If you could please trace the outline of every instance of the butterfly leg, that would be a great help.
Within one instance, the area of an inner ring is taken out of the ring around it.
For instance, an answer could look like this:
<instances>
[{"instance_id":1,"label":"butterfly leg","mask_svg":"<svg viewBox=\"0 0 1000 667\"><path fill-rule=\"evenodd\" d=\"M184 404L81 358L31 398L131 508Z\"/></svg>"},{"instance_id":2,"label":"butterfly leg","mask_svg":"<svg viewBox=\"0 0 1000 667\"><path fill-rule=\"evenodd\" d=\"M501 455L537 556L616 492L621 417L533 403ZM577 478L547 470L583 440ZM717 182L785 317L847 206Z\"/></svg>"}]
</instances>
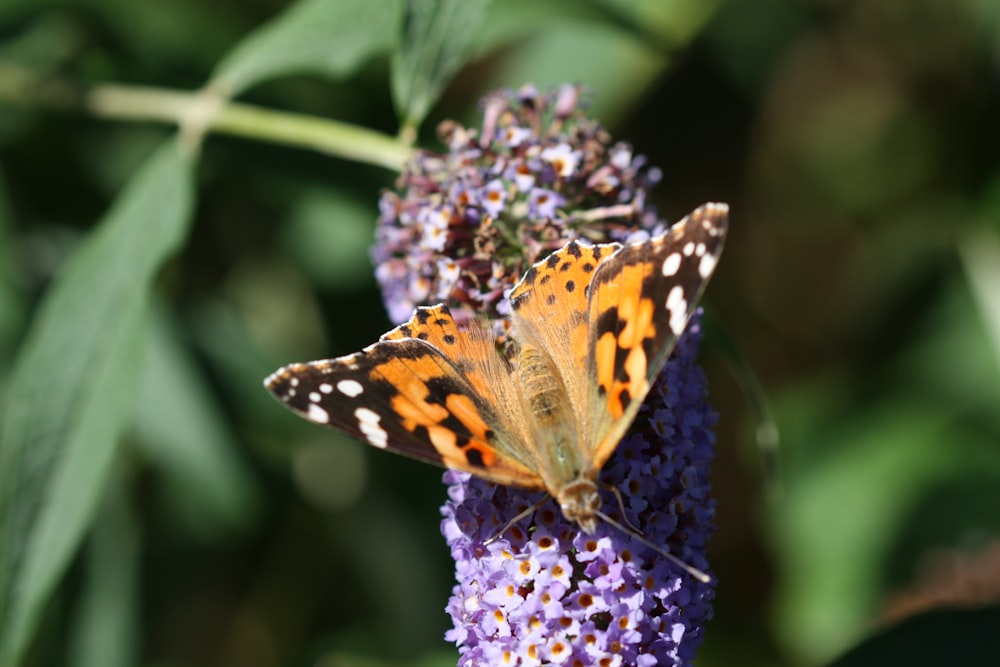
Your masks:
<instances>
[{"instance_id":1,"label":"butterfly leg","mask_svg":"<svg viewBox=\"0 0 1000 667\"><path fill-rule=\"evenodd\" d=\"M618 488L612 485L598 484L603 488L613 493L616 499L621 512L622 520L623 524L636 534L643 535L641 530L629 521L625 507L622 495Z\"/></svg>"},{"instance_id":2,"label":"butterfly leg","mask_svg":"<svg viewBox=\"0 0 1000 667\"><path fill-rule=\"evenodd\" d=\"M498 539L517 522L533 513L541 507L549 498L543 497L508 521L500 530L483 542L484 546L488 545Z\"/></svg>"}]
</instances>

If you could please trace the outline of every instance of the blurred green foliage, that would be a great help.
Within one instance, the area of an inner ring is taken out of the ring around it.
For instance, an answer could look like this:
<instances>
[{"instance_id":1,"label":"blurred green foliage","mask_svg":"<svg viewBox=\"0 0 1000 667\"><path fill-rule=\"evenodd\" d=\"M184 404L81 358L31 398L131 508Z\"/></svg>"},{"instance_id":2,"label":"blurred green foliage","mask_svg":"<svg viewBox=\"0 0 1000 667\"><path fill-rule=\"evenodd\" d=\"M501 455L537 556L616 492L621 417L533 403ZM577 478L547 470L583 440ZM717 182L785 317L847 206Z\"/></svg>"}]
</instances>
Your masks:
<instances>
[{"instance_id":1,"label":"blurred green foliage","mask_svg":"<svg viewBox=\"0 0 1000 667\"><path fill-rule=\"evenodd\" d=\"M433 126L446 117L476 124L477 98L495 87L578 81L593 90L591 112L665 172L658 203L671 219L710 199L731 202L731 240L707 300L711 316L743 350L769 396L782 441L779 497L765 503L753 445L754 414L720 353L706 345L706 364L721 420L716 486L719 528L710 555L719 583L716 613L699 656L699 665L995 664L1000 564L1000 5L989 0L668 0L438 2L90 0L6 0L0 17L0 665L448 665L456 656L443 641L452 567L438 529L440 471L375 452L295 419L267 397L259 382L281 363L353 352L389 328L366 258L381 189L393 185L392 164L409 149L392 135L416 132L420 146L437 147ZM169 126L127 117L120 98L95 107L87 94L109 84L194 94L178 142ZM266 113L205 135L205 121L234 95ZM270 109L312 120L297 139L276 137ZM339 153L310 132L363 148Z\"/></svg>"}]
</instances>

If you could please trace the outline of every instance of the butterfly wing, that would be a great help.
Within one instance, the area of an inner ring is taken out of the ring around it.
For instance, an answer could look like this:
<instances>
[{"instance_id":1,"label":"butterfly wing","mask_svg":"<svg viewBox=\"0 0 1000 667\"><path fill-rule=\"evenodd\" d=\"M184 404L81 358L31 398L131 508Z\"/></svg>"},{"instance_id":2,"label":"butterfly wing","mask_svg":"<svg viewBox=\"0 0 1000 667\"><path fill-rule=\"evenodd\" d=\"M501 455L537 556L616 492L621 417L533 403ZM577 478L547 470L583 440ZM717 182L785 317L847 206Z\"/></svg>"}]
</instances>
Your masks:
<instances>
[{"instance_id":1,"label":"butterfly wing","mask_svg":"<svg viewBox=\"0 0 1000 667\"><path fill-rule=\"evenodd\" d=\"M585 371L591 363L590 356L588 297L589 286L600 264L621 247L616 243L587 246L573 241L544 259L532 266L509 294L514 334L519 343L528 343L548 354L563 379L576 419L586 416L589 379Z\"/></svg>"},{"instance_id":2,"label":"butterfly wing","mask_svg":"<svg viewBox=\"0 0 1000 667\"><path fill-rule=\"evenodd\" d=\"M568 392L576 419L581 420L581 458L593 471L601 468L626 432L696 306L719 257L726 231L728 208L722 204L706 204L657 238L623 246L617 243L585 246L572 242L533 266L510 294L515 335L522 342L527 342L548 353Z\"/></svg>"},{"instance_id":3,"label":"butterfly wing","mask_svg":"<svg viewBox=\"0 0 1000 667\"><path fill-rule=\"evenodd\" d=\"M464 330L459 328L447 306L441 304L434 306L417 308L410 320L383 335L379 341L415 339L424 341L437 349L457 367L463 377L482 401L493 406L510 405L510 401L504 401L506 390L511 389L509 365L498 353L495 341L490 333L476 321L472 321Z\"/></svg>"},{"instance_id":4,"label":"butterfly wing","mask_svg":"<svg viewBox=\"0 0 1000 667\"><path fill-rule=\"evenodd\" d=\"M587 434L588 446L592 447L594 465L601 468L626 432L697 305L719 259L727 230L728 208L725 204L707 204L697 209L662 235L645 242L623 246L597 268L589 289L588 318L590 324L588 346L590 353Z\"/></svg>"},{"instance_id":5,"label":"butterfly wing","mask_svg":"<svg viewBox=\"0 0 1000 667\"><path fill-rule=\"evenodd\" d=\"M285 405L308 420L339 430L377 447L439 465L468 472L499 483L532 488L544 488L538 475L511 454L523 451L525 439L509 413L511 402L503 402L514 389L504 360L496 351L492 335L479 325L460 331L446 306L418 309L411 320L384 335L378 342L353 355L283 367L265 380L265 386Z\"/></svg>"}]
</instances>

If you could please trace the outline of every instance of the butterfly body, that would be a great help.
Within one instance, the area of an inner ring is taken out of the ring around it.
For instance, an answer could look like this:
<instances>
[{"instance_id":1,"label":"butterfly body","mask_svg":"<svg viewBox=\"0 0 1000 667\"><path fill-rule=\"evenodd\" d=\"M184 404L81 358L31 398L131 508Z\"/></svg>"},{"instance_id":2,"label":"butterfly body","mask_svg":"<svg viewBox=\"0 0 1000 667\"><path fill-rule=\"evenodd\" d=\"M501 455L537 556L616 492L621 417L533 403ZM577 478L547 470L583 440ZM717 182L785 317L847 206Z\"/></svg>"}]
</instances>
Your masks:
<instances>
[{"instance_id":1,"label":"butterfly body","mask_svg":"<svg viewBox=\"0 0 1000 667\"><path fill-rule=\"evenodd\" d=\"M601 503L596 477L628 428L693 312L722 250L729 208L721 204L706 204L660 236L639 243L584 245L573 241L530 268L510 293L513 353L503 355L490 328L475 320L460 328L445 305L418 308L410 320L382 336L378 342L352 355L283 367L266 379L265 385L285 405L311 421L336 428L380 448L470 473L498 483L546 491L557 500L565 517L593 533Z\"/></svg>"}]
</instances>

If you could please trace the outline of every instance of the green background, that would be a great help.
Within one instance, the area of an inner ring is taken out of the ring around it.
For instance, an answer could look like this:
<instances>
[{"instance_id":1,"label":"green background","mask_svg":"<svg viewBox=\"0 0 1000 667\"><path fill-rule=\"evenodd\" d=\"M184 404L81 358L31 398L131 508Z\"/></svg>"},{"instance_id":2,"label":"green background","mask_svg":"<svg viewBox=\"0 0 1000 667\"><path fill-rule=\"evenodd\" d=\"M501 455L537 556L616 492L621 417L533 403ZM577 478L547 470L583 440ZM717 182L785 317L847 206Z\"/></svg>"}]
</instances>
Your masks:
<instances>
[{"instance_id":1,"label":"green background","mask_svg":"<svg viewBox=\"0 0 1000 667\"><path fill-rule=\"evenodd\" d=\"M0 14L0 665L234 665L449 665L456 654L442 639L453 572L436 511L445 498L438 469L379 453L294 418L268 397L259 382L280 364L353 352L389 328L367 257L380 191L395 182L399 132L437 149L434 126L447 117L478 125L477 100L495 87L580 82L592 91L590 112L664 171L655 199L665 219L676 219L706 200L731 204L731 238L707 298L711 333L703 351L713 402L721 416L714 483L719 528L708 553L720 583L698 665L996 664L1000 657L1000 95L1000 5L989 0L668 0L409 2L230 0L6 0ZM108 84L201 94L207 110L228 100L299 114L301 137L273 136L267 114L201 138L197 116L188 118L179 151L170 124L125 118L122 103L86 108ZM354 126L335 148L323 143L329 118ZM776 468L760 450L776 426L781 442ZM369 145L357 126L385 133Z\"/></svg>"}]
</instances>

